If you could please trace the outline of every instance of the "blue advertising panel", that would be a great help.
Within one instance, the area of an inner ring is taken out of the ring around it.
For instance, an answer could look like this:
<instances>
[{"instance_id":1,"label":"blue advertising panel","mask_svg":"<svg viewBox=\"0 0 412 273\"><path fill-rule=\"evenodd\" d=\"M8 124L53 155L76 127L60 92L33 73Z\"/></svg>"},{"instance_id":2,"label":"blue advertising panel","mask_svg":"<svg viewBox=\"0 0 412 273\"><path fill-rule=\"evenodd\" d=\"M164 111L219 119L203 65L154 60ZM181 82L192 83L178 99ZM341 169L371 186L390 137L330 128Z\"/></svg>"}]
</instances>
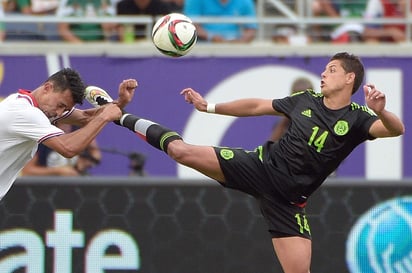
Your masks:
<instances>
[{"instance_id":1,"label":"blue advertising panel","mask_svg":"<svg viewBox=\"0 0 412 273\"><path fill-rule=\"evenodd\" d=\"M369 272L373 273L388 272L412 272L412 196L403 196L394 198L377 204L361 215L352 227L348 237L346 251L346 259L350 273L358 273Z\"/></svg>"}]
</instances>

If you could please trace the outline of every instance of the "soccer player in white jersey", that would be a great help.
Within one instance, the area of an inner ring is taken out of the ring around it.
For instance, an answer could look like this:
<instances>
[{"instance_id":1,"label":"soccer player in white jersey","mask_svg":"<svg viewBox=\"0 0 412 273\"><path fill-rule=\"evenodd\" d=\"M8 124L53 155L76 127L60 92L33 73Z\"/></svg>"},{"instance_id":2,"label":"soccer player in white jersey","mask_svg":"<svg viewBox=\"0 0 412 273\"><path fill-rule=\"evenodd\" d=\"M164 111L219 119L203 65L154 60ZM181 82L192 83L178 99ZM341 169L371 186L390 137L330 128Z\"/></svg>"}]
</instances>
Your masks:
<instances>
[{"instance_id":1,"label":"soccer player in white jersey","mask_svg":"<svg viewBox=\"0 0 412 273\"><path fill-rule=\"evenodd\" d=\"M5 196L23 167L35 154L39 143L42 143L66 157L70 158L82 152L104 127L108 123L119 119L122 113L121 109L131 100L134 90L138 85L135 79L124 80L119 86L119 98L117 103L111 103L98 109L84 110L74 109L75 104L83 104L85 86L78 72L69 68L65 68L52 75L33 91L20 89L17 93L13 93L0 102L0 200ZM53 124L57 121L77 125L83 128L67 134Z\"/></svg>"}]
</instances>

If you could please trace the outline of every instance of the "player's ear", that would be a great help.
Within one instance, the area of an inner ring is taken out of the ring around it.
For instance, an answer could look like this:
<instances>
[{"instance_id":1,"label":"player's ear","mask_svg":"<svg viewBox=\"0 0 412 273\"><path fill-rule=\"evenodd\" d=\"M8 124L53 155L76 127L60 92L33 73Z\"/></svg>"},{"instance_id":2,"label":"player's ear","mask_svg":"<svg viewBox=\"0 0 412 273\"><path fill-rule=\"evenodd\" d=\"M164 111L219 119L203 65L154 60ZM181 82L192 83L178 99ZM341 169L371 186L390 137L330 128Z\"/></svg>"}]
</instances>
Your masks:
<instances>
[{"instance_id":1,"label":"player's ear","mask_svg":"<svg viewBox=\"0 0 412 273\"><path fill-rule=\"evenodd\" d=\"M44 91L47 92L52 92L54 89L53 83L52 83L48 81L43 84L44 88Z\"/></svg>"},{"instance_id":2,"label":"player's ear","mask_svg":"<svg viewBox=\"0 0 412 273\"><path fill-rule=\"evenodd\" d=\"M354 83L355 79L356 76L354 72L349 72L347 73L346 74L346 80L348 84L353 83Z\"/></svg>"}]
</instances>

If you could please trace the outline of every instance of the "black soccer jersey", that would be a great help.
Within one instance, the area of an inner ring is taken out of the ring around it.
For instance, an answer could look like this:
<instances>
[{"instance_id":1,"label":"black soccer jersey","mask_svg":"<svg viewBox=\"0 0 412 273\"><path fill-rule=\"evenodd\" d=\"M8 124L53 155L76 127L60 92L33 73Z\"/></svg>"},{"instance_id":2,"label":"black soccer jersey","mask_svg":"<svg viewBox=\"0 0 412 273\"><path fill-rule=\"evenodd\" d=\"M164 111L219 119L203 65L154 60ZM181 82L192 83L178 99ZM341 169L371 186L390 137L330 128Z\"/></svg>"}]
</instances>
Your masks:
<instances>
[{"instance_id":1,"label":"black soccer jersey","mask_svg":"<svg viewBox=\"0 0 412 273\"><path fill-rule=\"evenodd\" d=\"M283 173L285 181L277 185L279 191L285 193L290 201L302 202L321 185L330 173L334 171L356 146L369 139L373 139L368 132L371 124L379 118L366 107L353 103L341 109L335 110L328 109L323 102L323 95L307 90L282 99L275 99L272 104L274 109L285 114L291 120L289 129L283 137L276 143L269 143L265 146L267 151L265 159L271 161L277 170Z\"/></svg>"}]
</instances>

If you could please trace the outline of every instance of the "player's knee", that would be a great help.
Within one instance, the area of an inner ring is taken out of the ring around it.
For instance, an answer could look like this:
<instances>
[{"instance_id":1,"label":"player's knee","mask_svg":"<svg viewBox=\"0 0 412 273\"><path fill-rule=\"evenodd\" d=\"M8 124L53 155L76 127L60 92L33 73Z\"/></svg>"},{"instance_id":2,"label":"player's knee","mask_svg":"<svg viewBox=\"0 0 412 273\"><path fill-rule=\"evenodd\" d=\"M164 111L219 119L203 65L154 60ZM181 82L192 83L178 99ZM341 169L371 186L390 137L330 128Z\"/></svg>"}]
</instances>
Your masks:
<instances>
[{"instance_id":1,"label":"player's knee","mask_svg":"<svg viewBox=\"0 0 412 273\"><path fill-rule=\"evenodd\" d=\"M168 144L167 153L172 159L180 163L182 163L184 160L186 156L187 152L187 145L181 140L174 140Z\"/></svg>"}]
</instances>

